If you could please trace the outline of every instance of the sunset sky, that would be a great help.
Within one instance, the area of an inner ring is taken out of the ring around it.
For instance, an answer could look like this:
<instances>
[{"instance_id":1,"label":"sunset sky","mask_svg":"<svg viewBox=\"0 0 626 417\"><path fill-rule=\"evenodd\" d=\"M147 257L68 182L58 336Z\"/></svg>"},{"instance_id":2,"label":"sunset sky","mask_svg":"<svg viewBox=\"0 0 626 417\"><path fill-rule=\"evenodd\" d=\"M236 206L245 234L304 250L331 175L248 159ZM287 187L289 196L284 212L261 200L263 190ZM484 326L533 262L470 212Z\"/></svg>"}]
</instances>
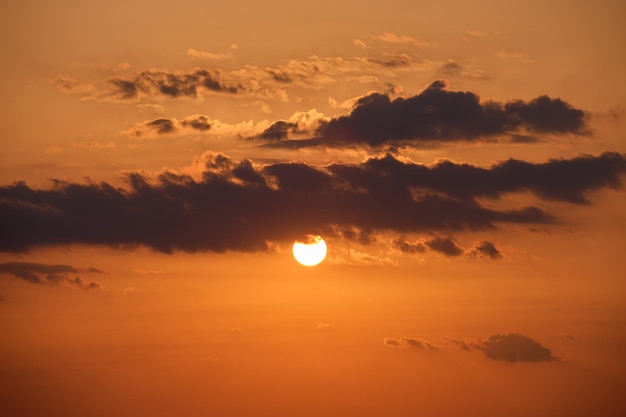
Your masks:
<instances>
[{"instance_id":1,"label":"sunset sky","mask_svg":"<svg viewBox=\"0 0 626 417\"><path fill-rule=\"evenodd\" d=\"M348 1L288 2L283 0L207 2L28 0L0 4L3 55L0 112L0 409L10 417L209 416L221 417L470 416L626 416L626 157L625 4L620 1ZM302 266L292 256L292 243L308 234L323 236L329 253L319 266Z\"/></svg>"}]
</instances>

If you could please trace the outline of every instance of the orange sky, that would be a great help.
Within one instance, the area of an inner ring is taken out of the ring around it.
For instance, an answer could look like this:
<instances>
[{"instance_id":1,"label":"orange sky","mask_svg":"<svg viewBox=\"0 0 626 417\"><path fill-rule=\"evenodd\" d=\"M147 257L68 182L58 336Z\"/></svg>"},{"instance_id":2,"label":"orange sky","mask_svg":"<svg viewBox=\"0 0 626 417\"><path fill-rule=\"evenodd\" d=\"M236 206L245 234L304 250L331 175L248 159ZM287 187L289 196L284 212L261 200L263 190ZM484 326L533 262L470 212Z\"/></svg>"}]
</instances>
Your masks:
<instances>
[{"instance_id":1,"label":"orange sky","mask_svg":"<svg viewBox=\"0 0 626 417\"><path fill-rule=\"evenodd\" d=\"M3 58L0 147L0 406L12 416L380 416L385 415L472 416L616 416L626 414L626 319L623 248L626 244L626 149L623 5L619 1L429 2L391 0L377 4L348 1L303 4L283 1L210 3L190 0L174 2L123 1L91 2L34 0L0 5ZM328 244L328 256L319 266L305 268L292 258L291 242L307 233L321 234Z\"/></svg>"}]
</instances>

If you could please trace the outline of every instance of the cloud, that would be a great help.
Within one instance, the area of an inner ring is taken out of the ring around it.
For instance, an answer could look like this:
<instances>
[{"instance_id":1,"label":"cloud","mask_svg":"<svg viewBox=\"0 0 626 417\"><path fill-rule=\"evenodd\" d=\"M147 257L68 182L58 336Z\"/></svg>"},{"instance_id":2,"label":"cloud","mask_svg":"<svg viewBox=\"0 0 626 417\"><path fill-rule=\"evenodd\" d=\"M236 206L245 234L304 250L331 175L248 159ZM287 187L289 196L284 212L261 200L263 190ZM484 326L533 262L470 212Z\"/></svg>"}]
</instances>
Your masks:
<instances>
[{"instance_id":1,"label":"cloud","mask_svg":"<svg viewBox=\"0 0 626 417\"><path fill-rule=\"evenodd\" d=\"M501 259L502 255L499 250L495 247L494 243L487 241L479 241L474 244L474 247L467 251L467 255L472 258L486 258L494 260Z\"/></svg>"},{"instance_id":2,"label":"cloud","mask_svg":"<svg viewBox=\"0 0 626 417\"><path fill-rule=\"evenodd\" d=\"M328 332L332 332L336 330L336 326L330 323L319 323L316 327L318 330Z\"/></svg>"},{"instance_id":3,"label":"cloud","mask_svg":"<svg viewBox=\"0 0 626 417\"><path fill-rule=\"evenodd\" d=\"M447 256L458 256L463 253L463 249L456 244L451 238L447 237L437 237L426 241L425 243L432 251L439 252Z\"/></svg>"},{"instance_id":4,"label":"cloud","mask_svg":"<svg viewBox=\"0 0 626 417\"><path fill-rule=\"evenodd\" d=\"M219 71L211 71L198 68L191 71L183 71L171 72L164 70L148 70L130 75L121 75L110 77L106 82L106 88L99 93L106 98L121 100L136 99L143 95L151 96L160 95L172 98L185 97L195 98L199 97L201 91L219 93L234 94L238 92L238 86L226 83Z\"/></svg>"},{"instance_id":5,"label":"cloud","mask_svg":"<svg viewBox=\"0 0 626 417\"><path fill-rule=\"evenodd\" d=\"M434 43L423 40L423 39L407 35L402 35L386 32L382 33L384 34L379 35L375 35L371 36L371 39L384 42L385 43L399 45L407 45L421 47L433 47L436 45Z\"/></svg>"},{"instance_id":6,"label":"cloud","mask_svg":"<svg viewBox=\"0 0 626 417\"><path fill-rule=\"evenodd\" d=\"M464 254L471 259L485 258L493 260L497 260L502 258L501 252L497 249L494 243L487 241L477 241L472 248L466 250L460 246L450 237L433 237L426 239L421 239L414 242L409 242L402 238L397 238L393 240L393 246L402 252L410 254L423 253L430 251L437 252L448 257L457 257Z\"/></svg>"},{"instance_id":7,"label":"cloud","mask_svg":"<svg viewBox=\"0 0 626 417\"><path fill-rule=\"evenodd\" d=\"M359 99L348 115L336 117L321 125L317 132L320 144L333 147L346 146L422 146L438 142L463 141L477 141L517 133L568 134L587 134L586 113L559 99L541 96L527 102L520 100L503 103L490 101L482 103L478 96L471 92L447 91L444 81L435 81L419 94L407 98L399 97L392 100L387 94L374 93Z\"/></svg>"},{"instance_id":8,"label":"cloud","mask_svg":"<svg viewBox=\"0 0 626 417\"><path fill-rule=\"evenodd\" d=\"M97 282L93 281L86 282L77 276L72 277L71 274L82 273L98 273L102 271L92 268L80 270L69 265L51 265L38 263L22 262L9 262L0 264L0 273L4 273L34 284L47 284L56 285L61 283L65 283L85 290L100 289L102 285Z\"/></svg>"},{"instance_id":9,"label":"cloud","mask_svg":"<svg viewBox=\"0 0 626 417\"><path fill-rule=\"evenodd\" d=\"M198 50L192 48L188 48L187 54L193 59L197 59L218 60L231 59L235 56L230 52L221 54L217 54ZM237 48L232 48L235 49Z\"/></svg>"},{"instance_id":10,"label":"cloud","mask_svg":"<svg viewBox=\"0 0 626 417\"><path fill-rule=\"evenodd\" d=\"M473 348L482 351L487 358L497 361L514 362L529 362L550 361L557 360L552 354L550 349L546 348L536 341L526 336L516 333L509 334L498 334L490 336L486 341L481 341L472 345Z\"/></svg>"},{"instance_id":11,"label":"cloud","mask_svg":"<svg viewBox=\"0 0 626 417\"><path fill-rule=\"evenodd\" d=\"M55 180L50 189L35 189L22 182L0 187L0 251L18 252L41 246L78 243L128 247L142 245L167 253L174 251L248 251L267 250L270 242L288 242L300 235L313 232L335 236L338 230L363 230L369 234L378 232L435 234L444 236L464 231L493 229L500 223L532 225L551 224L559 219L558 214L549 212L547 208L520 205L501 209L484 205L483 198L495 200L508 193L531 191L538 199L575 204L589 203L588 194L593 191L620 187L626 168L626 158L621 154L613 153L537 163L509 160L485 168L442 160L431 166L399 160L390 155L355 164L334 163L323 167L296 162L255 165L249 160L236 161L222 154L207 153L201 158L202 170L196 177L168 171L152 179L135 172L125 175L126 187L116 187L106 182L77 183ZM422 242L427 248L446 254L454 253L456 244L437 238ZM494 249L482 243L474 249L480 254L489 255Z\"/></svg>"},{"instance_id":12,"label":"cloud","mask_svg":"<svg viewBox=\"0 0 626 417\"><path fill-rule=\"evenodd\" d=\"M405 337L397 337L393 338L383 338L383 345L390 348L395 349L404 349L427 350L439 350L440 348L425 339L421 338Z\"/></svg>"}]
</instances>

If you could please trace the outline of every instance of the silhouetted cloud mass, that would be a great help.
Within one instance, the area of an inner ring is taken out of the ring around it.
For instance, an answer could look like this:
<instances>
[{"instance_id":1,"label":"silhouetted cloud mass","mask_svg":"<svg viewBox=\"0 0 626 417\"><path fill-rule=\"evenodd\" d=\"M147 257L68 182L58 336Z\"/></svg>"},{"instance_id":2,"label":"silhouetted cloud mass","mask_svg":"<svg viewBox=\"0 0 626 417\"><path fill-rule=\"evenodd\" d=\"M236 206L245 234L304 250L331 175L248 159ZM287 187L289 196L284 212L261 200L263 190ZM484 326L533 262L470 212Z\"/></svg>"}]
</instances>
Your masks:
<instances>
[{"instance_id":1,"label":"silhouetted cloud mass","mask_svg":"<svg viewBox=\"0 0 626 417\"><path fill-rule=\"evenodd\" d=\"M552 354L550 350L534 340L526 336L515 333L509 334L498 334L490 336L486 341L482 341L473 345L473 347L483 352L487 358L498 361L515 362L527 362L552 361L556 359Z\"/></svg>"},{"instance_id":2,"label":"silhouetted cloud mass","mask_svg":"<svg viewBox=\"0 0 626 417\"><path fill-rule=\"evenodd\" d=\"M93 281L85 282L78 276L70 276L71 274L84 273L99 273L100 271L94 268L89 268L85 270L80 270L69 265L53 265L25 262L9 262L0 264L0 274L4 273L34 284L50 284L54 285L64 283L84 289L89 290L102 288L100 283Z\"/></svg>"},{"instance_id":3,"label":"silhouetted cloud mass","mask_svg":"<svg viewBox=\"0 0 626 417\"><path fill-rule=\"evenodd\" d=\"M269 242L286 242L309 232L365 239L375 232L416 233L445 236L459 231L492 229L499 223L526 224L545 224L557 221L559 217L543 208L523 205L502 209L481 202L486 197L495 201L507 193L530 191L540 199L578 204L587 203L590 192L619 186L626 167L624 156L617 153L606 153L599 156L582 156L567 160L553 160L539 164L510 160L485 168L445 161L430 166L401 161L389 155L371 159L359 164L333 164L321 167L300 163L280 163L256 167L250 160L236 161L220 154L209 154L201 179L168 172L152 180L138 173L126 175L127 188L116 187L106 182L75 183L55 180L50 189L35 189L22 182L0 187L0 251L19 252L46 245L83 243L121 247L143 245L162 252L183 251L248 251L267 250ZM460 247L442 237L422 242L423 247L449 255L457 255ZM496 247L483 242L474 248L479 254L495 257ZM409 250L420 251L420 246L408 246Z\"/></svg>"},{"instance_id":4,"label":"silhouetted cloud mass","mask_svg":"<svg viewBox=\"0 0 626 417\"><path fill-rule=\"evenodd\" d=\"M443 81L435 81L419 94L408 98L400 97L392 99L387 94L373 93L358 100L348 115L336 117L321 124L316 133L316 140L298 140L285 143L285 147L327 146L334 147L368 146L373 147L398 146L423 146L438 142L473 141L502 136L518 138L530 138L529 134L584 134L588 132L585 112L560 99L541 96L528 102L520 100L503 103L492 101L481 102L479 97L472 92L448 91Z\"/></svg>"}]
</instances>

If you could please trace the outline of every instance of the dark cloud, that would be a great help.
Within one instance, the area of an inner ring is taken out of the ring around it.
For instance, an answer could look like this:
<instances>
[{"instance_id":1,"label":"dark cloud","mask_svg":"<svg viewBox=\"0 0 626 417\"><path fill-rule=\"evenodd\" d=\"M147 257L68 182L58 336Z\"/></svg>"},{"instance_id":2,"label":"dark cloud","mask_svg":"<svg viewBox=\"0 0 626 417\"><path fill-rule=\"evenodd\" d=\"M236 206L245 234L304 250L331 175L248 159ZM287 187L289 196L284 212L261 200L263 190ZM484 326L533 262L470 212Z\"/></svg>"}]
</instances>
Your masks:
<instances>
[{"instance_id":1,"label":"dark cloud","mask_svg":"<svg viewBox=\"0 0 626 417\"><path fill-rule=\"evenodd\" d=\"M439 75L448 76L456 76L461 75L462 69L462 67L458 64L454 62L448 62L440 67L437 71L438 76Z\"/></svg>"},{"instance_id":2,"label":"dark cloud","mask_svg":"<svg viewBox=\"0 0 626 417\"><path fill-rule=\"evenodd\" d=\"M211 124L209 118L203 115L196 115L198 116L193 116L183 119L180 124L184 127L188 126L194 129L204 131L211 129Z\"/></svg>"},{"instance_id":3,"label":"dark cloud","mask_svg":"<svg viewBox=\"0 0 626 417\"><path fill-rule=\"evenodd\" d=\"M54 265L25 262L9 262L0 264L0 274L5 273L34 284L50 284L54 285L64 283L84 289L88 290L101 288L100 283L93 281L85 282L78 276L71 277L71 274L84 273L99 273L100 271L94 268L89 268L82 271L69 265Z\"/></svg>"},{"instance_id":4,"label":"dark cloud","mask_svg":"<svg viewBox=\"0 0 626 417\"><path fill-rule=\"evenodd\" d=\"M317 142L288 143L286 147L323 145L332 147L353 146L387 147L392 146L430 146L434 143L457 141L474 141L498 137L530 137L527 133L562 134L586 134L586 113L559 99L541 96L528 102L520 100L504 103L491 101L481 102L478 96L471 92L447 91L444 81L435 81L422 92L412 97L391 99L389 95L376 93L360 98L348 115L337 117L321 124L316 133Z\"/></svg>"},{"instance_id":5,"label":"dark cloud","mask_svg":"<svg viewBox=\"0 0 626 417\"><path fill-rule=\"evenodd\" d=\"M481 341L472 345L473 348L480 350L484 353L487 358L497 361L516 362L527 362L552 361L556 359L552 354L550 349L546 348L536 341L526 336L515 333L509 334L498 334L490 336L486 341Z\"/></svg>"},{"instance_id":6,"label":"dark cloud","mask_svg":"<svg viewBox=\"0 0 626 417\"><path fill-rule=\"evenodd\" d=\"M406 349L429 350L439 350L439 347L426 340L421 338L405 337L397 337L395 338L383 338L383 345L395 349Z\"/></svg>"},{"instance_id":7,"label":"dark cloud","mask_svg":"<svg viewBox=\"0 0 626 417\"><path fill-rule=\"evenodd\" d=\"M393 241L394 246L403 252L412 254L417 253L423 253L427 251L427 247L424 243L420 242L409 242L401 238L398 238Z\"/></svg>"},{"instance_id":8,"label":"dark cloud","mask_svg":"<svg viewBox=\"0 0 626 417\"><path fill-rule=\"evenodd\" d=\"M122 100L137 98L140 94L151 95L164 95L172 98L185 97L198 97L200 90L233 94L238 92L237 86L231 85L221 80L220 72L199 69L188 72L170 72L163 70L148 70L125 77L113 77L108 80L108 96Z\"/></svg>"},{"instance_id":9,"label":"dark cloud","mask_svg":"<svg viewBox=\"0 0 626 417\"><path fill-rule=\"evenodd\" d=\"M200 180L168 172L153 181L137 173L127 174L127 188L116 187L106 182L73 183L56 180L51 189L34 189L22 182L0 187L0 251L18 252L45 245L84 243L120 247L144 245L162 252L183 251L247 251L266 250L270 241L287 241L306 233L350 236L350 230L357 239L378 232L440 234L444 236L466 230L492 229L499 223L528 224L550 224L559 218L539 207L523 206L501 209L485 206L481 197L497 198L510 192L531 191L540 199L575 203L586 202L588 192L610 187L618 187L626 167L625 157L615 152L597 156L584 156L568 160L555 160L540 164L511 160L486 168L446 161L430 166L401 161L389 156L370 159L360 164L333 164L322 168L300 163L282 163L257 167L247 160L237 162L223 155L210 155ZM455 255L459 247L449 238L432 238L421 243L427 248L449 255ZM474 248L482 255L494 254L495 248L483 243Z\"/></svg>"},{"instance_id":10,"label":"dark cloud","mask_svg":"<svg viewBox=\"0 0 626 417\"><path fill-rule=\"evenodd\" d=\"M406 241L402 238L398 238L393 241L393 246L403 252L411 254L420 253L424 253L428 251L432 251L437 252L449 257L456 257L465 254L470 258L488 258L493 260L497 260L503 258L500 252L496 247L494 243L487 241L477 241L471 249L465 250L460 246L450 237L434 237L427 239L423 239L413 242Z\"/></svg>"},{"instance_id":11,"label":"dark cloud","mask_svg":"<svg viewBox=\"0 0 626 417\"><path fill-rule=\"evenodd\" d=\"M475 243L474 247L467 252L468 256L475 258L487 258L495 260L502 258L502 255L498 249L496 248L494 243L487 241L479 241Z\"/></svg>"},{"instance_id":12,"label":"dark cloud","mask_svg":"<svg viewBox=\"0 0 626 417\"><path fill-rule=\"evenodd\" d=\"M262 132L257 138L273 141L274 140L280 140L287 139L289 133L294 133L298 132L298 124L296 123L284 121L283 120L275 122Z\"/></svg>"},{"instance_id":13,"label":"dark cloud","mask_svg":"<svg viewBox=\"0 0 626 417\"><path fill-rule=\"evenodd\" d=\"M439 252L447 256L458 256L463 253L463 249L456 244L451 238L447 237L437 237L426 241L425 243L430 249L434 251Z\"/></svg>"},{"instance_id":14,"label":"dark cloud","mask_svg":"<svg viewBox=\"0 0 626 417\"><path fill-rule=\"evenodd\" d=\"M155 131L160 134L172 133L175 129L174 124L172 120L160 118L147 123L147 127Z\"/></svg>"}]
</instances>

